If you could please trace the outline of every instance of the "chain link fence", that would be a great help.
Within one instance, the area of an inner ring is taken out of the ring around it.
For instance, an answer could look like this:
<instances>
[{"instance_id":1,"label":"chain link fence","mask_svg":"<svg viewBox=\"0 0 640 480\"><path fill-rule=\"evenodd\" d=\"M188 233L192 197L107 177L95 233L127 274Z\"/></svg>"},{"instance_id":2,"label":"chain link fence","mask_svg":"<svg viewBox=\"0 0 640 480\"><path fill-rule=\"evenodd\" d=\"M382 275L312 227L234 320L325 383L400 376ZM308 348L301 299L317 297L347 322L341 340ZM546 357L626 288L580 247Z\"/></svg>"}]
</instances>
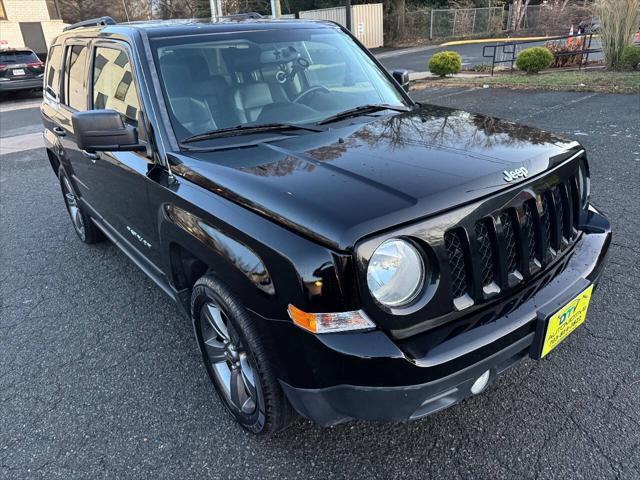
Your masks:
<instances>
[{"instance_id":1,"label":"chain link fence","mask_svg":"<svg viewBox=\"0 0 640 480\"><path fill-rule=\"evenodd\" d=\"M386 13L384 19L385 45L415 45L435 39L461 38L506 32L510 34L549 35L567 35L572 24L576 28L581 21L592 17L588 5L567 4L563 6L563 2L551 2L542 5L528 6L524 9L515 12L511 4L507 10L502 7L447 9L429 9L399 13Z\"/></svg>"},{"instance_id":2,"label":"chain link fence","mask_svg":"<svg viewBox=\"0 0 640 480\"><path fill-rule=\"evenodd\" d=\"M517 15L511 4L508 12L506 24L507 28L511 29L515 28L517 31L542 35L557 35L568 34L571 26L577 27L581 20L589 19L592 15L588 6L574 4L563 7L557 3L529 6L521 14L519 19L513 18ZM519 25L514 26L519 20Z\"/></svg>"},{"instance_id":3,"label":"chain link fence","mask_svg":"<svg viewBox=\"0 0 640 480\"><path fill-rule=\"evenodd\" d=\"M415 11L409 11L403 14L387 14L384 21L385 31L385 44L419 43L436 38L457 38L499 32L506 28L507 12L501 7L485 8L445 9L434 9Z\"/></svg>"}]
</instances>

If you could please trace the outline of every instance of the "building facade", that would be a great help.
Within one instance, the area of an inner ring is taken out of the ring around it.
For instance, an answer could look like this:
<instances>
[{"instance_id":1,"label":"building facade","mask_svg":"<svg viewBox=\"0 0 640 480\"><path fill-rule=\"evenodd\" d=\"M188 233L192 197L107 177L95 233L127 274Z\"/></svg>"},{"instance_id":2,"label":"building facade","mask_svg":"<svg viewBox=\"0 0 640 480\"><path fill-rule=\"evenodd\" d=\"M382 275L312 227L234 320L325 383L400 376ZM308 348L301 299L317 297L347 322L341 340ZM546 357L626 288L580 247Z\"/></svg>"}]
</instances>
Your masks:
<instances>
[{"instance_id":1,"label":"building facade","mask_svg":"<svg viewBox=\"0 0 640 480\"><path fill-rule=\"evenodd\" d=\"M51 41L62 32L65 25L61 19L57 0L0 0L0 41L12 47L26 47L31 49L39 55L46 55Z\"/></svg>"}]
</instances>

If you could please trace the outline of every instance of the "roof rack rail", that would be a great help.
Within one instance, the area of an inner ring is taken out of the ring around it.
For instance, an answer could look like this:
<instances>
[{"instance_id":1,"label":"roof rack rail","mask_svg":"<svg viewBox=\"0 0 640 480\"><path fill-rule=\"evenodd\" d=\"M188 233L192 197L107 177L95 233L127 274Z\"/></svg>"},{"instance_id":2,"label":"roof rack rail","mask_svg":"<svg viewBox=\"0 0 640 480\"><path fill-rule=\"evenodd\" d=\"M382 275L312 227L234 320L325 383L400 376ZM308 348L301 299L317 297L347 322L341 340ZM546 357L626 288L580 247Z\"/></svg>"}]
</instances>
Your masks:
<instances>
[{"instance_id":1,"label":"roof rack rail","mask_svg":"<svg viewBox=\"0 0 640 480\"><path fill-rule=\"evenodd\" d=\"M101 26L114 25L118 23L110 16L102 16L102 17L91 19L86 20L72 24L64 28L63 31L68 31L73 30L79 28L95 26Z\"/></svg>"},{"instance_id":2,"label":"roof rack rail","mask_svg":"<svg viewBox=\"0 0 640 480\"><path fill-rule=\"evenodd\" d=\"M246 13L242 13L232 14L223 16L219 16L216 18L223 19L235 20L248 19L260 19L264 18L262 15L256 12L248 12Z\"/></svg>"}]
</instances>

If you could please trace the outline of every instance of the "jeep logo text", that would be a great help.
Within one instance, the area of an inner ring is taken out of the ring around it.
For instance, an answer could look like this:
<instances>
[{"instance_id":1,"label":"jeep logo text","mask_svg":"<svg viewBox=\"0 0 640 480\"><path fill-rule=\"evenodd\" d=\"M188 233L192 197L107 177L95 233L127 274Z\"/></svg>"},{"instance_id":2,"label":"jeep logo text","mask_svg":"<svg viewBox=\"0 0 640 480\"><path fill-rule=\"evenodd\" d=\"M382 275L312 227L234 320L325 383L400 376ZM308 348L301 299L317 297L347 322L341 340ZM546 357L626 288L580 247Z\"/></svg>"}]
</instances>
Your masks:
<instances>
[{"instance_id":1,"label":"jeep logo text","mask_svg":"<svg viewBox=\"0 0 640 480\"><path fill-rule=\"evenodd\" d=\"M506 182L510 182L517 179L521 179L526 178L528 174L528 170L524 167L521 167L514 170L508 171L507 170L503 171L504 179Z\"/></svg>"}]
</instances>

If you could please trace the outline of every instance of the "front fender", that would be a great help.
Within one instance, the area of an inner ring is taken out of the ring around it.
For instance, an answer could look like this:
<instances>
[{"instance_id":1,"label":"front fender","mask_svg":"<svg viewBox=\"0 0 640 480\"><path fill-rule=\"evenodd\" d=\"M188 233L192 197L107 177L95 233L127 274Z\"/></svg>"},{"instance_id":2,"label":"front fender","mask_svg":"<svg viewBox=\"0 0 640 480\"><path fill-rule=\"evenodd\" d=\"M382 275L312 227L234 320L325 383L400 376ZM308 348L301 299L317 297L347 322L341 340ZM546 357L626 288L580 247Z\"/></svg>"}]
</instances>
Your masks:
<instances>
[{"instance_id":1,"label":"front fender","mask_svg":"<svg viewBox=\"0 0 640 480\"><path fill-rule=\"evenodd\" d=\"M252 287L268 295L275 295L275 290L271 276L263 260L248 246L230 237L220 229L210 224L205 220L175 205L168 204L164 206L167 216L178 230L182 230L186 235L194 237L205 248L202 253L208 260L206 265L219 272L231 269L243 275Z\"/></svg>"},{"instance_id":2,"label":"front fender","mask_svg":"<svg viewBox=\"0 0 640 480\"><path fill-rule=\"evenodd\" d=\"M286 311L290 303L312 312L352 310L351 305L356 301L350 255L336 253L232 202L181 179L176 194L159 203L157 214L162 258L170 259L175 246L182 248L202 262L236 294L246 308L258 313L262 317L289 321ZM170 262L163 269L175 279L175 272Z\"/></svg>"}]
</instances>

